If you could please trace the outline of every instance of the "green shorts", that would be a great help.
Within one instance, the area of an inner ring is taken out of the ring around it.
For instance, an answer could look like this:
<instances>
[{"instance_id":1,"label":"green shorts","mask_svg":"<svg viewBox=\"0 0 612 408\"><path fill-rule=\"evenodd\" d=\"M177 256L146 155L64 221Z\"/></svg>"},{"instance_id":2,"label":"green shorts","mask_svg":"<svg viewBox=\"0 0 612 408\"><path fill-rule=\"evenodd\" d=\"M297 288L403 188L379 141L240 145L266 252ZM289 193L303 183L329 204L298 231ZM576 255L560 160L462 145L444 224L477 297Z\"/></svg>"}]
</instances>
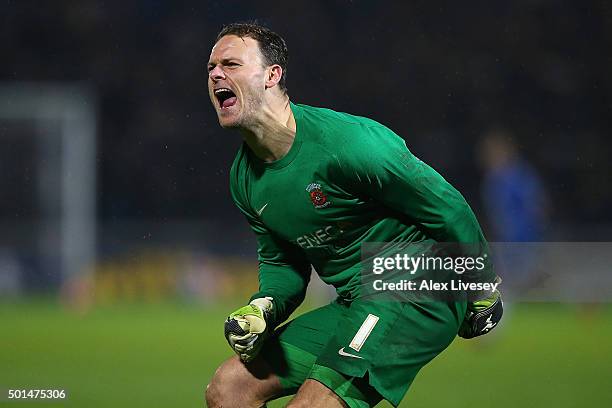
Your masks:
<instances>
[{"instance_id":1,"label":"green shorts","mask_svg":"<svg viewBox=\"0 0 612 408\"><path fill-rule=\"evenodd\" d=\"M455 337L466 312L466 302L441 302L403 303L396 301L379 301L358 299L350 303L338 300L300 316L281 327L267 340L261 354L279 377L283 388L283 395L294 394L306 379L314 379L327 386L346 402L349 407L372 407L384 398L395 406L399 404L419 370L449 345Z\"/></svg>"}]
</instances>

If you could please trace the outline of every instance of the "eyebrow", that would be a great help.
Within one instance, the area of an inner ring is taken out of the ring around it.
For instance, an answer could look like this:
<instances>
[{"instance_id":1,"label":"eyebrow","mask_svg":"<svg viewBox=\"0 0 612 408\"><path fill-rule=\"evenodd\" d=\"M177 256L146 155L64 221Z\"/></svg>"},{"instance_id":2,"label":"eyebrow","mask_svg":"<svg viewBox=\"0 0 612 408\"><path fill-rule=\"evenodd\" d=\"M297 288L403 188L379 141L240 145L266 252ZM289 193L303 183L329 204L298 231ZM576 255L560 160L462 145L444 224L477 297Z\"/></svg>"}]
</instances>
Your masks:
<instances>
[{"instance_id":1,"label":"eyebrow","mask_svg":"<svg viewBox=\"0 0 612 408\"><path fill-rule=\"evenodd\" d=\"M237 58L224 58L219 62L223 65L227 65L228 63L235 62L240 63L241 61ZM213 66L218 64L212 62L208 62L207 67Z\"/></svg>"}]
</instances>

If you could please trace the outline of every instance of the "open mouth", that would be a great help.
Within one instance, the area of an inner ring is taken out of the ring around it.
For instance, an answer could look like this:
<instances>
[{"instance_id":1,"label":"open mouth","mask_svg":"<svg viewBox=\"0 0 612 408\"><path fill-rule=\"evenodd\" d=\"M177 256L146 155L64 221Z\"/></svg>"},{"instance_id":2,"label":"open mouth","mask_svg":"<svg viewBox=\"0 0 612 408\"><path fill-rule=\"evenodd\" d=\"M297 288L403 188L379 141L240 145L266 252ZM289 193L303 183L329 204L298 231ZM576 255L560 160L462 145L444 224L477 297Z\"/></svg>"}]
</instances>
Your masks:
<instances>
[{"instance_id":1,"label":"open mouth","mask_svg":"<svg viewBox=\"0 0 612 408\"><path fill-rule=\"evenodd\" d=\"M218 101L221 108L223 109L228 108L236 104L237 100L235 93L231 90L227 88L220 88L213 91Z\"/></svg>"}]
</instances>

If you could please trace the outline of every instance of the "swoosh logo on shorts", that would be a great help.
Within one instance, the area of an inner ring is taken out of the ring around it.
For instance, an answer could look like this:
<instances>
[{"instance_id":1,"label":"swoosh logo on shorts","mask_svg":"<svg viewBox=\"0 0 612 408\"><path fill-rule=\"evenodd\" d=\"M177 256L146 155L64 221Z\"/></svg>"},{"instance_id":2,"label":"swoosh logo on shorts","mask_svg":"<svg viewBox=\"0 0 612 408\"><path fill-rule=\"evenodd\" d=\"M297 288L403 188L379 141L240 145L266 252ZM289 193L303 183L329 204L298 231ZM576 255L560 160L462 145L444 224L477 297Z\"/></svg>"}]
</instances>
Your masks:
<instances>
[{"instance_id":1,"label":"swoosh logo on shorts","mask_svg":"<svg viewBox=\"0 0 612 408\"><path fill-rule=\"evenodd\" d=\"M363 357L356 355L348 353L344 351L344 347L343 347L339 349L338 354L342 356L350 357L359 359L363 359Z\"/></svg>"}]
</instances>

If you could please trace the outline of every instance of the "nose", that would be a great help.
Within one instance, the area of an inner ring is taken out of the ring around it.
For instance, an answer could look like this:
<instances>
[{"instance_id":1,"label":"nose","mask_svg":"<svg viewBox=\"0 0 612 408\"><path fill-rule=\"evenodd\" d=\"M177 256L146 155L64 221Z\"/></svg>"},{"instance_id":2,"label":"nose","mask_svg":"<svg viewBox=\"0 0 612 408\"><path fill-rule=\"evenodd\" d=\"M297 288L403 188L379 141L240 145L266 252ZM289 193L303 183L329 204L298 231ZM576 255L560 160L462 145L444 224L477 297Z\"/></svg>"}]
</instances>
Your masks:
<instances>
[{"instance_id":1,"label":"nose","mask_svg":"<svg viewBox=\"0 0 612 408\"><path fill-rule=\"evenodd\" d=\"M225 79L225 74L221 67L218 65L213 68L213 69L209 71L209 77L214 81Z\"/></svg>"}]
</instances>

